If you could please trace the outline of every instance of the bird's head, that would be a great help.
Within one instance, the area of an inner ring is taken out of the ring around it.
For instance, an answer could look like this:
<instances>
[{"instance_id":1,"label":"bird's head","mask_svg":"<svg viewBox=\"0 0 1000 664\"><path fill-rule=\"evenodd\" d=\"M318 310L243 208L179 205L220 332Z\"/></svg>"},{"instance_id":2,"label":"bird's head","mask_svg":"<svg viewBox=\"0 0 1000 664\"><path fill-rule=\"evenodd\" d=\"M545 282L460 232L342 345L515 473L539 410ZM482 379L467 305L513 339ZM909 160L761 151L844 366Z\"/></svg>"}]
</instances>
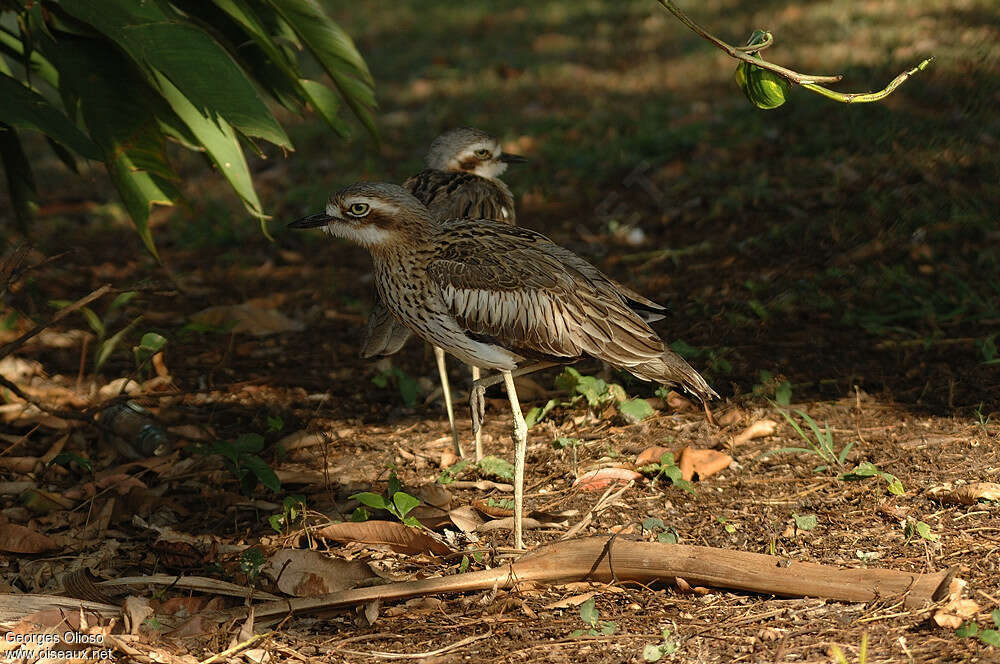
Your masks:
<instances>
[{"instance_id":1,"label":"bird's head","mask_svg":"<svg viewBox=\"0 0 1000 664\"><path fill-rule=\"evenodd\" d=\"M506 170L508 163L518 163L526 161L524 157L504 152L498 140L486 133L472 128L458 128L446 132L433 141L426 157L427 167L438 170L470 172L483 177L492 178L498 177Z\"/></svg>"},{"instance_id":2,"label":"bird's head","mask_svg":"<svg viewBox=\"0 0 1000 664\"><path fill-rule=\"evenodd\" d=\"M433 223L431 215L425 206L405 189L395 184L383 183L359 182L344 188L331 196L324 211L290 223L287 227L296 229L323 228L329 235L346 239L374 251L399 242L409 242L429 225Z\"/></svg>"}]
</instances>

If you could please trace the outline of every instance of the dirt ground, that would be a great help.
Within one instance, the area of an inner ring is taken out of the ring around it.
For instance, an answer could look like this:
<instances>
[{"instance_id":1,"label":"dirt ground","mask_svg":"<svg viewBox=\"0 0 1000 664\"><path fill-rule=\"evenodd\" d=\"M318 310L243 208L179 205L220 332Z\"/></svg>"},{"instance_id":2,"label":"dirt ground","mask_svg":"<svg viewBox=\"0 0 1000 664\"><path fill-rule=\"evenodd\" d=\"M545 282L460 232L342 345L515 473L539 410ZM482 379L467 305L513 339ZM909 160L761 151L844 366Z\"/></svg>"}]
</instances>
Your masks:
<instances>
[{"instance_id":1,"label":"dirt ground","mask_svg":"<svg viewBox=\"0 0 1000 664\"><path fill-rule=\"evenodd\" d=\"M480 531L454 540L455 555L398 554L380 546L322 540L309 533L352 516L358 491L385 492L391 468L414 494L440 479L451 440L440 399L425 400L437 384L432 354L415 339L398 355L374 364L357 357L372 294L369 258L360 250L316 233L283 231L284 224L321 207L329 190L360 178L400 180L418 168L422 149L442 128L469 123L495 132L532 162L510 176L522 224L542 231L673 312L658 328L723 395L712 409L729 424L711 426L698 410L669 408L650 386L590 360L575 368L622 385L629 397L649 398L657 411L639 423L627 423L612 405L559 404L528 432L527 504L546 517L525 535L529 548L556 541L589 516L579 534L655 540L643 521L657 518L676 541L841 566L932 572L954 567L978 608L963 620L989 630L1000 604L1000 514L997 500L955 505L943 496L972 482L1000 482L1000 239L996 48L1000 18L992 3L768 3L752 11L730 2L711 2L697 16L731 39L763 22L789 45L773 58L809 70L845 70L854 87L875 87L931 50L939 61L879 107L847 108L798 92L788 107L768 116L751 108L728 78L733 65L648 3L540 3L537 9L402 3L394 11L333 6L372 66L382 103L381 142L340 143L315 124L288 118L299 153L254 162L256 183L274 215L272 243L225 197L223 185L202 163L181 153L188 203L154 215L162 266L146 255L96 167L78 178L51 167L49 195L28 238L12 232L1 247L11 280L0 304L0 347L101 285L138 295L113 308L114 292L90 305L106 331L102 336L76 311L1 359L0 374L51 413L33 410L7 388L0 409L2 532L20 544L1 547L0 585L6 593L64 594L85 568L93 581L157 574L207 577L283 595L248 566L247 547L268 558L281 549L315 548L331 558L363 561L392 581L428 578L511 561L509 530ZM438 596L256 624L275 631L249 649L276 662L370 662L401 658L429 662L642 662L646 646L662 646L662 662L828 662L839 647L848 662L1000 662L999 649L933 622L934 607L910 610L889 599L859 604L715 590L700 594L662 585L580 583ZM223 592L140 584L99 599L120 605L129 594L153 602L119 656L127 661L199 662L241 640L238 624L214 625L211 614L244 602ZM588 470L631 465L640 451L655 446L731 450L733 465L693 484L693 493L646 475L611 501L572 484ZM137 400L171 432L169 464L134 459L94 418L119 397L125 377L138 381ZM248 433L261 436L260 460L277 473L281 489L245 488L219 452ZM506 397L496 387L488 393L487 453L513 460ZM524 410L570 399L550 369L521 384ZM780 410L813 436L799 410L828 432L842 463L780 448L808 446ZM466 370L452 361L459 431L470 450ZM436 484L453 509L509 493ZM614 621L614 633L589 635L576 598L591 592L600 621ZM137 369L134 348L149 331L167 340L156 363ZM729 448L732 438L760 419L776 422L774 433ZM882 476L851 480L840 477L865 461L900 481L900 496ZM304 498L306 518L272 521L292 495ZM129 326L97 371L98 348ZM439 45L458 29L465 36L445 55ZM460 479L505 481L468 467ZM238 312L203 313L219 305L247 305ZM313 434L311 444L293 445L297 433Z\"/></svg>"}]
</instances>

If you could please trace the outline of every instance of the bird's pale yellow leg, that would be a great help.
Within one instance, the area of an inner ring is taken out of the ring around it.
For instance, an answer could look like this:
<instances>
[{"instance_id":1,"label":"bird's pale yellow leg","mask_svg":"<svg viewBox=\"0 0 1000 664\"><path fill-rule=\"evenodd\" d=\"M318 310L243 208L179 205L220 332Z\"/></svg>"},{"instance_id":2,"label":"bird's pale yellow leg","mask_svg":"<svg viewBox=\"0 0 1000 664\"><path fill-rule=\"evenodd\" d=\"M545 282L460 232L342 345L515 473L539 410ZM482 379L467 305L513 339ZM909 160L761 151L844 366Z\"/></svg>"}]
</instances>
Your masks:
<instances>
[{"instance_id":1,"label":"bird's pale yellow leg","mask_svg":"<svg viewBox=\"0 0 1000 664\"><path fill-rule=\"evenodd\" d=\"M434 352L442 387L443 396L452 436L454 453L460 457L463 456L457 431L451 396L450 386L446 369L445 354L444 350L434 345Z\"/></svg>"},{"instance_id":2,"label":"bird's pale yellow leg","mask_svg":"<svg viewBox=\"0 0 1000 664\"><path fill-rule=\"evenodd\" d=\"M524 477L526 450L527 428L516 393L513 376L510 371L501 371L509 399L513 417L513 435L515 442L514 484L514 546L518 549L524 549L522 526L524 489Z\"/></svg>"},{"instance_id":3,"label":"bird's pale yellow leg","mask_svg":"<svg viewBox=\"0 0 1000 664\"><path fill-rule=\"evenodd\" d=\"M475 456L477 464L483 457L482 434L481 427L476 429L474 433L475 439ZM481 368L472 365L471 369L473 382L474 384L481 379Z\"/></svg>"}]
</instances>

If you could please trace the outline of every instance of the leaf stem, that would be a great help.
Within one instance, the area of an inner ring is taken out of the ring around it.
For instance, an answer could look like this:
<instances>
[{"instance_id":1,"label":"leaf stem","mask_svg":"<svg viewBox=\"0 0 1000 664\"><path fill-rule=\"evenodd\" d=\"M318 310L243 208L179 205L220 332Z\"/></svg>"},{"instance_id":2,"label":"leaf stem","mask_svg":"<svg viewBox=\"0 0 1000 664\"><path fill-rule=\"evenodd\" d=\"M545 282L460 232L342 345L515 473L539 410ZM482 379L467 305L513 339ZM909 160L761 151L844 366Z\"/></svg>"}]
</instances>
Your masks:
<instances>
[{"instance_id":1,"label":"leaf stem","mask_svg":"<svg viewBox=\"0 0 1000 664\"><path fill-rule=\"evenodd\" d=\"M733 46L713 35L692 20L670 0L657 0L658 3L694 32L734 58L773 72L791 82L820 95L841 103L861 103L878 101L885 98L914 74L924 69L933 61L933 57L927 58L914 68L900 74L880 91L865 93L842 93L831 90L818 84L823 83L834 83L842 80L843 75L819 75L803 74L764 60L751 54L764 49L773 43L773 37L769 32L766 42L751 47Z\"/></svg>"}]
</instances>

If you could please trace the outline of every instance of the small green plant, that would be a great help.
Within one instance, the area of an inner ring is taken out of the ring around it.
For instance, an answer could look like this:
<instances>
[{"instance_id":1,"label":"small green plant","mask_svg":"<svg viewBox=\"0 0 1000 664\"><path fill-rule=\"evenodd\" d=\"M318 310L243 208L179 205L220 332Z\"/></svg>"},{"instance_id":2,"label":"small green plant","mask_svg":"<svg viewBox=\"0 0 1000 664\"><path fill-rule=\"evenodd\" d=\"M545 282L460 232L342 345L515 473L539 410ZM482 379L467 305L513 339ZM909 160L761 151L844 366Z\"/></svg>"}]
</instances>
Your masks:
<instances>
[{"instance_id":1,"label":"small green plant","mask_svg":"<svg viewBox=\"0 0 1000 664\"><path fill-rule=\"evenodd\" d=\"M240 435L234 441L217 441L205 447L201 450L203 454L216 454L221 456L226 467L238 481L243 492L250 493L259 483L274 492L280 491L281 486L280 481L272 468L258 455L265 447L264 438L258 434L249 433Z\"/></svg>"},{"instance_id":2,"label":"small green plant","mask_svg":"<svg viewBox=\"0 0 1000 664\"><path fill-rule=\"evenodd\" d=\"M916 536L928 541L936 541L940 540L940 534L934 533L930 525L924 522L908 518L904 526L904 533L907 543Z\"/></svg>"},{"instance_id":3,"label":"small green plant","mask_svg":"<svg viewBox=\"0 0 1000 664\"><path fill-rule=\"evenodd\" d=\"M991 614L993 624L993 628L989 629L981 629L977 623L973 621L966 622L954 632L960 638L967 638L976 637L979 641L985 645L1000 648L1000 609L994 609Z\"/></svg>"},{"instance_id":4,"label":"small green plant","mask_svg":"<svg viewBox=\"0 0 1000 664\"><path fill-rule=\"evenodd\" d=\"M996 341L999 334L995 333L986 337L982 341L976 342L979 348L982 356L984 365L993 365L1000 364L1000 355Z\"/></svg>"},{"instance_id":5,"label":"small green plant","mask_svg":"<svg viewBox=\"0 0 1000 664\"><path fill-rule=\"evenodd\" d=\"M279 433L283 431L285 426L284 420L279 416L267 416L267 429L269 433Z\"/></svg>"},{"instance_id":6,"label":"small green plant","mask_svg":"<svg viewBox=\"0 0 1000 664\"><path fill-rule=\"evenodd\" d=\"M532 407L525 417L526 426L530 429L552 411L557 406L561 403L559 399L549 399L543 407Z\"/></svg>"},{"instance_id":7,"label":"small green plant","mask_svg":"<svg viewBox=\"0 0 1000 664\"><path fill-rule=\"evenodd\" d=\"M900 496L904 495L905 491L901 481L892 474L882 471L878 467L871 463L866 461L859 464L852 470L839 476L839 479L843 481L856 481L876 477L883 479L887 484L887 490L890 494Z\"/></svg>"},{"instance_id":8,"label":"small green plant","mask_svg":"<svg viewBox=\"0 0 1000 664\"><path fill-rule=\"evenodd\" d=\"M989 427L992 415L984 413L984 402L981 401L974 412L977 424L984 435L988 438L990 434Z\"/></svg>"},{"instance_id":9,"label":"small green plant","mask_svg":"<svg viewBox=\"0 0 1000 664\"><path fill-rule=\"evenodd\" d=\"M589 626L588 629L578 629L571 632L570 637L587 636L606 636L614 634L617 630L617 624L612 621L603 621L599 620L599 613L595 605L595 601L592 596L580 606L580 616L582 621Z\"/></svg>"},{"instance_id":10,"label":"small green plant","mask_svg":"<svg viewBox=\"0 0 1000 664\"><path fill-rule=\"evenodd\" d=\"M138 294L135 290L121 293L113 299L101 316L89 307L81 307L79 310L96 336L97 340L94 351L93 362L93 372L98 373L111 354L126 335L143 319L139 316L114 333L110 335L110 327L120 319L122 308ZM62 308L72 303L67 300L53 300L49 302L53 307Z\"/></svg>"},{"instance_id":11,"label":"small green plant","mask_svg":"<svg viewBox=\"0 0 1000 664\"><path fill-rule=\"evenodd\" d=\"M643 532L647 532L655 534L657 542L675 544L678 542L678 534L674 528L667 528L661 519L653 517L648 517L642 521L641 528Z\"/></svg>"},{"instance_id":12,"label":"small green plant","mask_svg":"<svg viewBox=\"0 0 1000 664\"><path fill-rule=\"evenodd\" d=\"M725 531L729 534L734 534L739 528L737 524L729 523L727 518L720 516L716 517L716 521L723 526Z\"/></svg>"},{"instance_id":13,"label":"small green plant","mask_svg":"<svg viewBox=\"0 0 1000 664\"><path fill-rule=\"evenodd\" d=\"M93 466L89 459L68 451L63 451L56 455L50 463L61 466L67 469L72 469L74 465L89 474L93 474Z\"/></svg>"},{"instance_id":14,"label":"small green plant","mask_svg":"<svg viewBox=\"0 0 1000 664\"><path fill-rule=\"evenodd\" d=\"M306 509L306 500L304 496L298 495L293 495L284 497L282 505L282 513L271 515L268 519L271 526L277 533L282 534L286 532L305 517Z\"/></svg>"},{"instance_id":15,"label":"small green plant","mask_svg":"<svg viewBox=\"0 0 1000 664\"><path fill-rule=\"evenodd\" d=\"M240 557L240 571L247 576L252 583L255 581L266 564L267 560L263 553L258 547L254 546L243 551Z\"/></svg>"},{"instance_id":16,"label":"small green plant","mask_svg":"<svg viewBox=\"0 0 1000 664\"><path fill-rule=\"evenodd\" d=\"M655 484L661 477L670 480L671 484L693 495L697 494L692 483L683 479L682 473L675 460L673 453L669 452L664 452L658 462L641 467L639 471L645 473L653 473L651 482Z\"/></svg>"},{"instance_id":17,"label":"small green plant","mask_svg":"<svg viewBox=\"0 0 1000 664\"><path fill-rule=\"evenodd\" d=\"M679 651L679 642L675 640L676 628L675 624L672 631L669 627L662 629L662 643L647 644L643 650L643 659L647 662L657 662L666 655L672 655Z\"/></svg>"},{"instance_id":18,"label":"small green plant","mask_svg":"<svg viewBox=\"0 0 1000 664\"><path fill-rule=\"evenodd\" d=\"M394 471L391 471L387 485L387 492L385 496L371 492L362 492L349 497L360 502L361 506L356 509L351 518L352 521L366 521L368 517L367 507L378 510L385 510L407 526L420 527L420 523L416 518L407 515L420 504L420 499L402 491L402 485Z\"/></svg>"},{"instance_id":19,"label":"small green plant","mask_svg":"<svg viewBox=\"0 0 1000 664\"><path fill-rule=\"evenodd\" d=\"M150 375L149 364L152 360L153 356L162 351L167 342L166 338L159 334L154 332L147 332L142 336L138 345L132 347L132 349L135 360L137 373L141 375Z\"/></svg>"},{"instance_id":20,"label":"small green plant","mask_svg":"<svg viewBox=\"0 0 1000 664\"><path fill-rule=\"evenodd\" d=\"M816 515L800 515L793 513L792 516L796 529L803 531L808 531L813 530L816 526L818 521Z\"/></svg>"},{"instance_id":21,"label":"small green plant","mask_svg":"<svg viewBox=\"0 0 1000 664\"><path fill-rule=\"evenodd\" d=\"M394 384L397 388L405 406L411 408L417 405L419 397L419 386L416 380L401 369L397 367L392 367L377 374L372 378L372 383L378 387L383 389L387 388L390 384Z\"/></svg>"},{"instance_id":22,"label":"small green plant","mask_svg":"<svg viewBox=\"0 0 1000 664\"><path fill-rule=\"evenodd\" d=\"M487 456L480 460L477 465L480 474L482 475L510 481L514 479L514 469L513 464L503 459L492 456Z\"/></svg>"},{"instance_id":23,"label":"small green plant","mask_svg":"<svg viewBox=\"0 0 1000 664\"><path fill-rule=\"evenodd\" d=\"M765 455L784 453L803 453L815 455L825 462L814 470L818 472L823 472L831 466L843 467L849 453L855 442L848 443L838 452L835 448L832 434L828 425L822 430L812 417L800 410L794 410L807 424L813 435L812 437L805 433L797 421L789 415L787 410L778 408L778 412L785 418L808 447L787 447L775 449L765 453Z\"/></svg>"},{"instance_id":24,"label":"small green plant","mask_svg":"<svg viewBox=\"0 0 1000 664\"><path fill-rule=\"evenodd\" d=\"M570 450L574 472L574 475L577 475L578 463L578 457L577 448L584 443L581 439L568 437L558 437L552 444L553 448L557 450Z\"/></svg>"},{"instance_id":25,"label":"small green plant","mask_svg":"<svg viewBox=\"0 0 1000 664\"><path fill-rule=\"evenodd\" d=\"M466 459L458 462L447 468L443 469L436 480L438 484L445 485L450 484L460 477L464 470L470 465L470 461Z\"/></svg>"},{"instance_id":26,"label":"small green plant","mask_svg":"<svg viewBox=\"0 0 1000 664\"><path fill-rule=\"evenodd\" d=\"M773 396L774 402L783 407L787 408L791 404L792 387L791 383L782 376L776 376L771 372L767 370L760 370L760 382L752 388L754 394L761 397L768 398Z\"/></svg>"}]
</instances>

